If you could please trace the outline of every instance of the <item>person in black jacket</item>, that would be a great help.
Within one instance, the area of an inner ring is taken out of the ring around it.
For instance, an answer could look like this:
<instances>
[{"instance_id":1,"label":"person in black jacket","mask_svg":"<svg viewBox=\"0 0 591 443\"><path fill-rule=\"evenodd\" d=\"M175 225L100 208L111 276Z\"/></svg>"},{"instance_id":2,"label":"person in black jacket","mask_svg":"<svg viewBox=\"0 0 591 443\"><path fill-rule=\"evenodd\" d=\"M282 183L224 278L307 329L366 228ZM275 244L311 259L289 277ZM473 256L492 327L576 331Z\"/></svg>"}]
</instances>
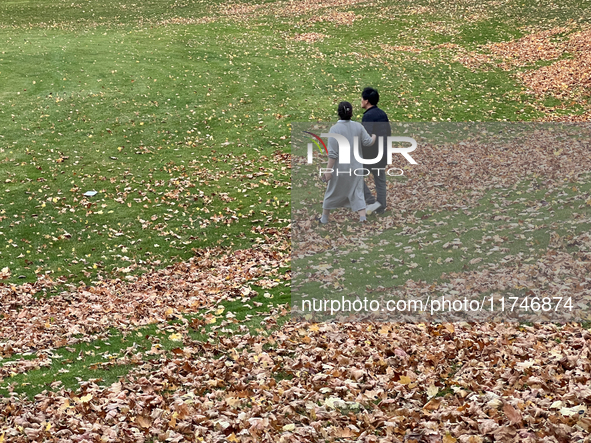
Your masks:
<instances>
[{"instance_id":1,"label":"person in black jacket","mask_svg":"<svg viewBox=\"0 0 591 443\"><path fill-rule=\"evenodd\" d=\"M382 213L386 210L387 205L386 200L386 182L387 148L386 138L391 135L391 130L387 114L381 109L377 107L379 100L379 94L377 90L371 87L367 87L362 91L361 98L361 106L365 111L361 122L369 134L377 134L375 135L382 138L383 147L382 156L377 163L365 166L373 176L376 189L377 198L373 196L364 180L364 195L367 208L367 216L373 212ZM378 154L378 142L371 146L363 148L363 159L375 159Z\"/></svg>"}]
</instances>

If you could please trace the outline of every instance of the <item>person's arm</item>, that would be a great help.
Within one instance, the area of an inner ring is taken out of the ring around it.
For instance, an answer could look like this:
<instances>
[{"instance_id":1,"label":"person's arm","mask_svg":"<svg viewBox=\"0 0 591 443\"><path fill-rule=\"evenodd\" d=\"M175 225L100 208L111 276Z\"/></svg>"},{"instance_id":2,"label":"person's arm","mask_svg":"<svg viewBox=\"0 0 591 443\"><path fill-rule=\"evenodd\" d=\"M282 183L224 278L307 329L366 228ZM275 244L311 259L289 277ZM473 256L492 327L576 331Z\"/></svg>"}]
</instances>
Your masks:
<instances>
[{"instance_id":1,"label":"person's arm","mask_svg":"<svg viewBox=\"0 0 591 443\"><path fill-rule=\"evenodd\" d=\"M370 136L363 126L362 128L361 139L362 146L371 146L375 143L376 139L377 138L375 134L373 134Z\"/></svg>"}]
</instances>

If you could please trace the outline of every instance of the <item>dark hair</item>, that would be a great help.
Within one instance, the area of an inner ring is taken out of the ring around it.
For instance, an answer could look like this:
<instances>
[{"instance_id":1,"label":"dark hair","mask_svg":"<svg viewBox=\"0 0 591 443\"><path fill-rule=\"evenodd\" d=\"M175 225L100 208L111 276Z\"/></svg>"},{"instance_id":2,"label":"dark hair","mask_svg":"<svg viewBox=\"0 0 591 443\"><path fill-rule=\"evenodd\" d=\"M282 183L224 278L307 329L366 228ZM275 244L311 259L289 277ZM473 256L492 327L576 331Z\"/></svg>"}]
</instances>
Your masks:
<instances>
[{"instance_id":1,"label":"dark hair","mask_svg":"<svg viewBox=\"0 0 591 443\"><path fill-rule=\"evenodd\" d=\"M378 104L379 100L379 94L377 90L371 87L365 87L361 95L364 100L368 100L371 105L375 106Z\"/></svg>"},{"instance_id":2,"label":"dark hair","mask_svg":"<svg viewBox=\"0 0 591 443\"><path fill-rule=\"evenodd\" d=\"M339 103L337 113L338 111L339 118L342 120L350 120L352 116L353 112L351 103L350 103L346 101L343 101Z\"/></svg>"}]
</instances>

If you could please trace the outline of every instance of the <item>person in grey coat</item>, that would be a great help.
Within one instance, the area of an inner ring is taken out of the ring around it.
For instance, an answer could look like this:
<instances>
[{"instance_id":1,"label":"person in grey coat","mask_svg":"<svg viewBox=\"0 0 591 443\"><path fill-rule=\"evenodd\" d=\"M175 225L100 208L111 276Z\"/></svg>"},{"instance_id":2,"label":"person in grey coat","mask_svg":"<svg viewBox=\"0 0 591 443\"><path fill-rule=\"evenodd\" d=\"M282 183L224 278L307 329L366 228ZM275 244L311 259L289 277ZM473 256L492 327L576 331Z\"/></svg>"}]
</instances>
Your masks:
<instances>
[{"instance_id":1,"label":"person in grey coat","mask_svg":"<svg viewBox=\"0 0 591 443\"><path fill-rule=\"evenodd\" d=\"M327 169L333 172L324 172L324 180L328 182L324 198L322 215L320 222L324 224L328 223L330 211L342 207L350 207L354 212L358 212L362 223L366 221L363 172L363 164L356 159L354 153L354 137L358 137L362 146L369 146L375 143L376 135L370 136L360 123L351 121L353 111L352 106L349 102L344 101L339 103L337 111L340 119L335 125L331 127L329 132L342 135L349 141L350 157L350 163L344 164L339 164L339 142L331 136L328 141L328 159Z\"/></svg>"}]
</instances>

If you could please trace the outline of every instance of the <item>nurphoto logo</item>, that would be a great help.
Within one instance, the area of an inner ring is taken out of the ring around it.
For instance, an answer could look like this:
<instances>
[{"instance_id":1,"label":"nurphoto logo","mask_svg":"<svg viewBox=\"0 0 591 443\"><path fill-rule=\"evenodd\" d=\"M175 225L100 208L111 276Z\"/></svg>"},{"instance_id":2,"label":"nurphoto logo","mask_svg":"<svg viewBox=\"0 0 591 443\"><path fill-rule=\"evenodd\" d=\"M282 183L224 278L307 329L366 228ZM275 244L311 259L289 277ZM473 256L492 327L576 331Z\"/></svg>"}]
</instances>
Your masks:
<instances>
[{"instance_id":1,"label":"nurphoto logo","mask_svg":"<svg viewBox=\"0 0 591 443\"><path fill-rule=\"evenodd\" d=\"M417 143L415 139L410 137L398 136L378 137L378 151L376 157L372 159L366 159L361 156L359 150L359 141L357 135L354 138L353 154L356 161L366 166L372 165L377 163L382 159L384 152L384 138L386 138L387 149L386 152L388 165L392 165L393 154L400 154L411 164L417 164L410 154L417 148ZM303 132L312 136L311 141L307 146L307 164L313 164L313 148L315 144L320 152L328 154L328 150L322 138L326 138L333 137L338 143L338 160L340 165L351 164L351 152L349 142L345 136L337 133L321 133L320 136L308 131ZM346 175L367 176L371 172L366 168L357 168L342 171L336 170L337 175ZM392 176L399 176L404 175L404 171L399 168L377 168L380 170L385 170L386 174ZM333 168L319 168L319 175L335 172ZM409 143L411 147L394 147L394 143Z\"/></svg>"}]
</instances>

